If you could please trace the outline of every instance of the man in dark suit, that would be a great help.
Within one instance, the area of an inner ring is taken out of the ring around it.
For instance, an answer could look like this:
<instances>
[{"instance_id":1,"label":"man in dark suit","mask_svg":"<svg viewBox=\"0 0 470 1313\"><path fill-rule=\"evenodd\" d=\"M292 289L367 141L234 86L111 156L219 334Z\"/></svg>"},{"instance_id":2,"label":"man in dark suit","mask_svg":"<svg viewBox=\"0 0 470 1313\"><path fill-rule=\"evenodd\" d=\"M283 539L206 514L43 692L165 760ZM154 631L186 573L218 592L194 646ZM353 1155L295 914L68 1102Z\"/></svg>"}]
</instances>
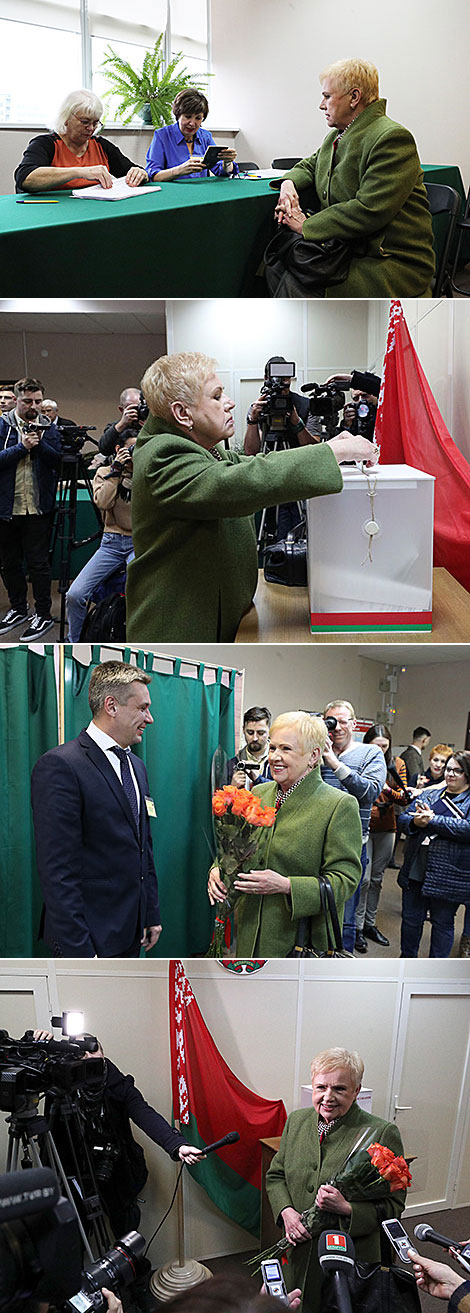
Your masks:
<instances>
[{"instance_id":1,"label":"man in dark suit","mask_svg":"<svg viewBox=\"0 0 470 1313\"><path fill-rule=\"evenodd\" d=\"M130 750L130 745L141 742L145 727L154 722L150 713L149 676L137 668L120 661L110 661L95 667L88 686L92 723L77 738L44 754L37 762L32 774L32 798L38 870L45 904L44 936L56 956L81 957L139 957L141 943L147 951L157 942L162 929L149 819L156 814L144 765Z\"/></svg>"}]
</instances>

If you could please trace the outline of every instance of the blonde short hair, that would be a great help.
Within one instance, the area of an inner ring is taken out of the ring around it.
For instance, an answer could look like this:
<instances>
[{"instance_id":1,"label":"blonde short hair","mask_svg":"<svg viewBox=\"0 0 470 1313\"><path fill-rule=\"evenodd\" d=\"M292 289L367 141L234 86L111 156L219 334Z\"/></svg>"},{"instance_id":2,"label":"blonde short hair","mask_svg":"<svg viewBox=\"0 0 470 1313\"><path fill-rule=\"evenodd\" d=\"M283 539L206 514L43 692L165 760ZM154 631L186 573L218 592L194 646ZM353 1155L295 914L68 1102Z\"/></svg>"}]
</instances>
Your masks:
<instances>
[{"instance_id":1,"label":"blonde short hair","mask_svg":"<svg viewBox=\"0 0 470 1313\"><path fill-rule=\"evenodd\" d=\"M356 719L356 713L352 704L352 702L346 702L346 698L333 698L333 702L327 702L325 709L323 714L326 716L327 712L332 710L333 707L346 707L353 721Z\"/></svg>"},{"instance_id":2,"label":"blonde short hair","mask_svg":"<svg viewBox=\"0 0 470 1313\"><path fill-rule=\"evenodd\" d=\"M60 135L64 133L68 122L72 115L77 113L82 114L86 117L101 119L103 111L103 104L97 95L90 90L82 88L69 93L60 106L55 124L55 129Z\"/></svg>"},{"instance_id":3,"label":"blonde short hair","mask_svg":"<svg viewBox=\"0 0 470 1313\"><path fill-rule=\"evenodd\" d=\"M356 88L361 91L365 106L379 99L379 76L377 68L370 62L359 59L349 59L347 60L339 60L327 66L320 75L321 83L327 77L333 80L336 88L341 92L345 93Z\"/></svg>"},{"instance_id":4,"label":"blonde short hair","mask_svg":"<svg viewBox=\"0 0 470 1313\"><path fill-rule=\"evenodd\" d=\"M322 753L328 740L328 731L324 722L320 717L312 716L308 712L294 711L280 714L271 725L270 735L271 739L277 729L288 726L296 730L303 752L309 752L318 747Z\"/></svg>"},{"instance_id":5,"label":"blonde short hair","mask_svg":"<svg viewBox=\"0 0 470 1313\"><path fill-rule=\"evenodd\" d=\"M88 699L91 712L94 717L103 709L106 697L113 696L120 705L125 705L129 698L133 684L138 683L146 685L151 684L151 676L135 666L119 661L109 661L96 666L91 675L88 693Z\"/></svg>"},{"instance_id":6,"label":"blonde short hair","mask_svg":"<svg viewBox=\"0 0 470 1313\"><path fill-rule=\"evenodd\" d=\"M329 1071L339 1068L344 1068L349 1071L355 1088L361 1085L364 1069L364 1063L357 1051L349 1051L340 1047L334 1047L318 1053L312 1061L310 1069L312 1082L319 1072Z\"/></svg>"},{"instance_id":7,"label":"blonde short hair","mask_svg":"<svg viewBox=\"0 0 470 1313\"><path fill-rule=\"evenodd\" d=\"M215 371L217 364L216 360L200 352L183 352L159 357L147 370L143 377L141 385L143 394L152 414L163 420L168 421L172 420L171 404L178 401L188 406L198 400L208 379Z\"/></svg>"}]
</instances>

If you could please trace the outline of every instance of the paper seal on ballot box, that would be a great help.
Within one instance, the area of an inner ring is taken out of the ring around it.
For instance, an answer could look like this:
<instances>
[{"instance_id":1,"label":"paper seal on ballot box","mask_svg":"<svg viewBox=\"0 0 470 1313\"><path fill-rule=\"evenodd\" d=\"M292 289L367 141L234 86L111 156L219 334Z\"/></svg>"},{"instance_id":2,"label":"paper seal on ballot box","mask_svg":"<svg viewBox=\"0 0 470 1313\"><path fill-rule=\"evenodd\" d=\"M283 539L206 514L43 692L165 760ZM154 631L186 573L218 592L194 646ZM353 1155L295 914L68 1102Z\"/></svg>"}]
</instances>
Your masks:
<instances>
[{"instance_id":1,"label":"paper seal on ballot box","mask_svg":"<svg viewBox=\"0 0 470 1313\"><path fill-rule=\"evenodd\" d=\"M432 585L434 477L402 464L378 466L364 472L355 466L342 468L344 488L338 498L318 497L307 502L309 611L311 632L430 632L432 627Z\"/></svg>"}]
</instances>

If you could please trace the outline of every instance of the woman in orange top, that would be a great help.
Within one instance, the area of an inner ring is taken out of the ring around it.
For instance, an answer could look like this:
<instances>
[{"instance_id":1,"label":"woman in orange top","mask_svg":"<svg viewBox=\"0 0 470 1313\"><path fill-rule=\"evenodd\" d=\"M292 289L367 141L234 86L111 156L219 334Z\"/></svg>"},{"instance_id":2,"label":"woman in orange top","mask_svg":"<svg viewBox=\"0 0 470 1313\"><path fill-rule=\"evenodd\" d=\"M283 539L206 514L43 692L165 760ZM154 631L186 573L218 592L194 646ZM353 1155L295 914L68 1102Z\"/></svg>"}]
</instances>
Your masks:
<instances>
[{"instance_id":1,"label":"woman in orange top","mask_svg":"<svg viewBox=\"0 0 470 1313\"><path fill-rule=\"evenodd\" d=\"M103 109L102 102L90 90L82 89L69 93L59 111L56 130L31 139L15 174L16 190L34 192L52 189L75 188L99 184L106 189L112 186L113 177L125 177L128 186L135 187L149 180L146 170L132 163L113 143L102 137L95 136Z\"/></svg>"}]
</instances>

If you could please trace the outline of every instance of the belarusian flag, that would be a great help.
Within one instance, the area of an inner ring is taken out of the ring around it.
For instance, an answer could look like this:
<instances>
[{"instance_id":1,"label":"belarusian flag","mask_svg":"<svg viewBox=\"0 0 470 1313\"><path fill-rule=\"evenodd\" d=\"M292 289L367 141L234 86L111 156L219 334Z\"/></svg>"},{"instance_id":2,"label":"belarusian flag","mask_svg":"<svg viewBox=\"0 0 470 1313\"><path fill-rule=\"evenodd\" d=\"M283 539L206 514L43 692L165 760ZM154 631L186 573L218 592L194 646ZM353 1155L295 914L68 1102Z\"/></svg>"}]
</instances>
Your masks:
<instances>
[{"instance_id":1,"label":"belarusian flag","mask_svg":"<svg viewBox=\"0 0 470 1313\"><path fill-rule=\"evenodd\" d=\"M180 961L169 961L170 1000L170 1040L172 1075L173 1114L189 1142L203 1148L231 1131L239 1131L240 1141L210 1154L199 1166L188 1169L196 1182L204 1188L214 1203L233 1220L253 1234L259 1235L261 1190L261 1138L281 1135L286 1121L286 1112L282 1100L266 1100L246 1087L230 1069L218 1050L208 1030Z\"/></svg>"},{"instance_id":2,"label":"belarusian flag","mask_svg":"<svg viewBox=\"0 0 470 1313\"><path fill-rule=\"evenodd\" d=\"M470 467L452 439L436 403L409 334L400 300L391 300L389 327L381 389L378 404L375 437L380 447L380 464L406 464L435 477L434 550L434 565L444 567L470 592ZM406 525L396 526L399 532L406 532Z\"/></svg>"}]
</instances>

